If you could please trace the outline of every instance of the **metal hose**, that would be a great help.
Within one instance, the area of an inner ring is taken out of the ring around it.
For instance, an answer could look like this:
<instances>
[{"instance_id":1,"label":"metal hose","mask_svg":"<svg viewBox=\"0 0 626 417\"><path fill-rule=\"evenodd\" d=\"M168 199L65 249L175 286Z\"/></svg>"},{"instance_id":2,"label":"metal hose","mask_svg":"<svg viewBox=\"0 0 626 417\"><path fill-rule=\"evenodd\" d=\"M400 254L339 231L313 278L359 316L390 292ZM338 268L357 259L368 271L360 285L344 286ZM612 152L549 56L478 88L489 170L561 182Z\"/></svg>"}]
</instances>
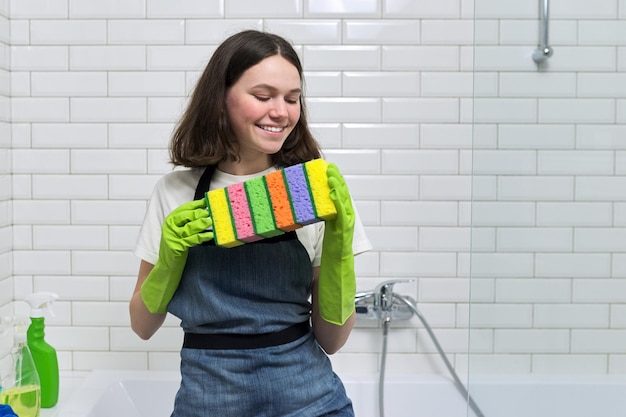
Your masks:
<instances>
[{"instance_id":1,"label":"metal hose","mask_svg":"<svg viewBox=\"0 0 626 417\"><path fill-rule=\"evenodd\" d=\"M379 417L385 417L384 406L384 385L386 365L388 334L391 318L390 316L386 316L382 321L383 335L381 356L379 376L378 392L379 396Z\"/></svg>"},{"instance_id":2,"label":"metal hose","mask_svg":"<svg viewBox=\"0 0 626 417\"><path fill-rule=\"evenodd\" d=\"M410 308L420 320L423 324L448 370L454 379L455 385L460 393L466 400L477 417L485 417L484 415L467 390L461 381L445 354L431 328L424 317L415 305L404 298L395 294L393 294L394 299L400 301Z\"/></svg>"}]
</instances>

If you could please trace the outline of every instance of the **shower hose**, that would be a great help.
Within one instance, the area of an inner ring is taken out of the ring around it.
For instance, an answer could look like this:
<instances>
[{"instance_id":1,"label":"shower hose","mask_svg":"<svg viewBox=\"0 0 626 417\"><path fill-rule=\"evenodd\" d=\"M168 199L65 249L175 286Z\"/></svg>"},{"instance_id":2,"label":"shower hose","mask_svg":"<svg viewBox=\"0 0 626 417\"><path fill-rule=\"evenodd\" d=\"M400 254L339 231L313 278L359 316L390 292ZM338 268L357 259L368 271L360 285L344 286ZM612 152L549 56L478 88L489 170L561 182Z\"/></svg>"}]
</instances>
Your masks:
<instances>
[{"instance_id":1,"label":"shower hose","mask_svg":"<svg viewBox=\"0 0 626 417\"><path fill-rule=\"evenodd\" d=\"M430 326L417 307L403 297L393 294L393 298L405 304L421 321L428 333L444 363L452 376L457 389L473 411L476 417L485 417L482 412L465 387L449 361ZM384 410L384 385L386 364L388 331L390 325L391 317L389 313L385 313L382 318L383 338L382 345L378 392L379 402L379 417L385 417Z\"/></svg>"}]
</instances>

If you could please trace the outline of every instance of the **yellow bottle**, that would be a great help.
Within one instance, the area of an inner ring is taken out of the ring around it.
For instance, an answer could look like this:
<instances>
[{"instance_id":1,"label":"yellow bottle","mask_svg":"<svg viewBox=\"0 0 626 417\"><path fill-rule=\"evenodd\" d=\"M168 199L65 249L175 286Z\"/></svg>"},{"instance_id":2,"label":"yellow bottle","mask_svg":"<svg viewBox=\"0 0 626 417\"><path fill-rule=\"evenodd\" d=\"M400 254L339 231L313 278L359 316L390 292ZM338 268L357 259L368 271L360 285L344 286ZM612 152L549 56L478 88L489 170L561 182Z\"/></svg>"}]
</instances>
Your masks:
<instances>
[{"instance_id":1,"label":"yellow bottle","mask_svg":"<svg viewBox=\"0 0 626 417\"><path fill-rule=\"evenodd\" d=\"M41 406L41 397L39 376L29 348L26 342L26 335L23 329L23 325L19 324L15 328L15 338L16 342L11 352L12 353L14 366L12 374L7 379L8 384L0 389L0 404L8 404L19 417L39 417Z\"/></svg>"},{"instance_id":2,"label":"yellow bottle","mask_svg":"<svg viewBox=\"0 0 626 417\"><path fill-rule=\"evenodd\" d=\"M0 404L8 404L19 417L39 417L40 413L40 387L37 385L24 385L0 391Z\"/></svg>"}]
</instances>

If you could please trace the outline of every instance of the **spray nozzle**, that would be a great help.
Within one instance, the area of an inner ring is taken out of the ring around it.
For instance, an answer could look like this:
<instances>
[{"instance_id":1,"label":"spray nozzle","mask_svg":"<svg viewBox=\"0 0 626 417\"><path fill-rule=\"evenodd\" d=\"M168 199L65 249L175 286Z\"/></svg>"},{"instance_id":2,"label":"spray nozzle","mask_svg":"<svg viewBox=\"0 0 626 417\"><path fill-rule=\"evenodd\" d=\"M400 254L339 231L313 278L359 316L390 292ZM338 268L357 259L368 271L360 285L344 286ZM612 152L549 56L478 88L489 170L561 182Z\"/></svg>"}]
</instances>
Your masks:
<instances>
[{"instance_id":1,"label":"spray nozzle","mask_svg":"<svg viewBox=\"0 0 626 417\"><path fill-rule=\"evenodd\" d=\"M16 320L14 327L15 342L19 345L22 345L27 343L27 326L25 321L20 320Z\"/></svg>"},{"instance_id":2,"label":"spray nozzle","mask_svg":"<svg viewBox=\"0 0 626 417\"><path fill-rule=\"evenodd\" d=\"M8 317L0 318L0 337L6 336L10 329L13 329L13 333L16 342L21 344L26 343L28 322L28 318L26 317L6 316Z\"/></svg>"},{"instance_id":3,"label":"spray nozzle","mask_svg":"<svg viewBox=\"0 0 626 417\"><path fill-rule=\"evenodd\" d=\"M26 297L25 301L30 305L31 311L30 316L33 318L37 318L44 317L44 312L49 312L51 316L55 316L51 308L51 304L58 299L58 294L51 292L36 292Z\"/></svg>"}]
</instances>

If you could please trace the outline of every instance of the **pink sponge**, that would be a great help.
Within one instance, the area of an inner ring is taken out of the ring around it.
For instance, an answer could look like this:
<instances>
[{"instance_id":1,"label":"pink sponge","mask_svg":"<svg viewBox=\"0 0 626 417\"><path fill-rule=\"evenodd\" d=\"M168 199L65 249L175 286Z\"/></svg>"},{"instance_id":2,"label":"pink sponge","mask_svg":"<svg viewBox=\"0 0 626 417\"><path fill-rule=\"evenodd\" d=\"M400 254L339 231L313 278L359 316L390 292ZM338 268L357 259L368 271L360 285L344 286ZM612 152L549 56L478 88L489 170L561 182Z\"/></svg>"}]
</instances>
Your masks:
<instances>
[{"instance_id":1,"label":"pink sponge","mask_svg":"<svg viewBox=\"0 0 626 417\"><path fill-rule=\"evenodd\" d=\"M331 199L326 173L328 163L322 159L317 159L291 166L275 172L221 189L209 191L205 195L205 200L213 221L214 238L217 246L232 247L281 234L316 222L335 218L337 214L335 206Z\"/></svg>"},{"instance_id":2,"label":"pink sponge","mask_svg":"<svg viewBox=\"0 0 626 417\"><path fill-rule=\"evenodd\" d=\"M251 242L262 239L254 233L254 227L246 193L245 188L243 183L236 183L225 188L229 199L232 216L234 223L236 235L240 241L247 242Z\"/></svg>"}]
</instances>

